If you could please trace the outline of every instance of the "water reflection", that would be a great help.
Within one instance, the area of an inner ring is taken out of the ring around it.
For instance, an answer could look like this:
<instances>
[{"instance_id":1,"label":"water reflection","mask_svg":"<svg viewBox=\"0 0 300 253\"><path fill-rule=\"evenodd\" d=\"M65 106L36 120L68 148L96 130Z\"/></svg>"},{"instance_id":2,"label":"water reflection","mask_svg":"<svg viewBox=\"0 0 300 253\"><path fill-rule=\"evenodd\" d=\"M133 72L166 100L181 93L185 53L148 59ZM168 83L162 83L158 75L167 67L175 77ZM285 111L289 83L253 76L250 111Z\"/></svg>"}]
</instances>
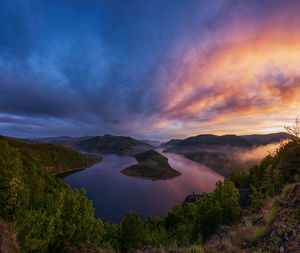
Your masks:
<instances>
[{"instance_id":1,"label":"water reflection","mask_svg":"<svg viewBox=\"0 0 300 253\"><path fill-rule=\"evenodd\" d=\"M104 221L119 222L124 216L125 210L138 212L143 219L150 215L161 217L176 204L180 204L186 196L193 193L200 193L213 191L216 181L223 180L223 177L205 166L202 166L179 155L170 153L162 153L169 158L170 165L175 169L181 172L182 176L169 180L156 181L133 178L122 175L119 171L137 162L131 157L124 157L113 155L103 155L104 161L85 170L74 173L62 179L70 184L72 188L80 188L84 187L87 191L88 198L93 200L96 216L101 217ZM162 152L162 148L157 151Z\"/></svg>"}]
</instances>

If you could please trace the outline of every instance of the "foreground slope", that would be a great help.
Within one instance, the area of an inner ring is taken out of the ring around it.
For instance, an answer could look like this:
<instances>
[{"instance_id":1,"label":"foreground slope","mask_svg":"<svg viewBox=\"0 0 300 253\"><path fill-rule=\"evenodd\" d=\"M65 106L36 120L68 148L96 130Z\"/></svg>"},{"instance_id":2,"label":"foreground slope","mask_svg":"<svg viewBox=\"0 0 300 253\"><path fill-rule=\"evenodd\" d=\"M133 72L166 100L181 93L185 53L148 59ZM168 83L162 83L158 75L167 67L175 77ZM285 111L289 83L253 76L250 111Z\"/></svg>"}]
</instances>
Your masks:
<instances>
[{"instance_id":1,"label":"foreground slope","mask_svg":"<svg viewBox=\"0 0 300 253\"><path fill-rule=\"evenodd\" d=\"M0 136L0 141L4 141L8 143L8 145L18 151L21 155L25 163L33 163L41 166L48 172L52 174L56 174L61 173L68 171L83 169L101 161L103 157L96 155L84 154L73 150L69 148L60 146L53 144L27 143L21 141L16 139L2 136Z\"/></svg>"},{"instance_id":2,"label":"foreground slope","mask_svg":"<svg viewBox=\"0 0 300 253\"><path fill-rule=\"evenodd\" d=\"M154 150L150 150L142 153L137 154L135 157L138 163L131 166L122 170L121 172L123 175L142 178L151 179L170 179L181 175L181 173L172 168L168 163L168 159Z\"/></svg>"}]
</instances>

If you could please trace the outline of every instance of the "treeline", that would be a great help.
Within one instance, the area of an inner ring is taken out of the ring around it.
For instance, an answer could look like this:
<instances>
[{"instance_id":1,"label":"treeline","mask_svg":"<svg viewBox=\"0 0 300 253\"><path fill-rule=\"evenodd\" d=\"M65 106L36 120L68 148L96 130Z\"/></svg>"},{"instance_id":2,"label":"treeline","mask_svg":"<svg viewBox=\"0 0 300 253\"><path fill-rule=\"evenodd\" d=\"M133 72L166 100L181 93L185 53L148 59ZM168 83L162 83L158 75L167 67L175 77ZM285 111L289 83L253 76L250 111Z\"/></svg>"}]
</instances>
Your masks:
<instances>
[{"instance_id":1,"label":"treeline","mask_svg":"<svg viewBox=\"0 0 300 253\"><path fill-rule=\"evenodd\" d=\"M120 224L105 224L99 219L94 218L94 210L91 202L86 198L84 190L73 190L65 183L49 174L38 164L31 160L26 159L14 148L8 145L5 140L0 140L0 204L1 208L0 212L1 218L15 225L23 252L64 252L70 247L80 247L86 245L92 245L104 249L112 249L116 252L129 252L147 245L154 247L167 247L172 244L181 247L199 243L205 240L223 225L230 225L239 221L241 210L239 203L239 193L236 187L252 188L251 205L248 211L260 208L263 204L265 199L280 192L283 185L287 182L299 180L300 158L300 145L297 140L293 140L284 145L272 156L266 157L260 164L245 171L233 174L223 182L218 182L213 193L205 195L196 202L185 205L177 205L165 215L162 219L150 217L143 222L137 213L128 213Z\"/></svg>"}]
</instances>

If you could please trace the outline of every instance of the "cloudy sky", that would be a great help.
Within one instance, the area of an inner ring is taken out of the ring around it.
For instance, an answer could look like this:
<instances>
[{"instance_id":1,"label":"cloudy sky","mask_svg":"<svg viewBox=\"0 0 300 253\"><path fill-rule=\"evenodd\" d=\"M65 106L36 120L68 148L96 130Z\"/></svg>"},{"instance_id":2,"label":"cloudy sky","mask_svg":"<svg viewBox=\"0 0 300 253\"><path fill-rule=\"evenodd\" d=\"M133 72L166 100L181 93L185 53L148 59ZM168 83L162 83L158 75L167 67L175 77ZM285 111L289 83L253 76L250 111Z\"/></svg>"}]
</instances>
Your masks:
<instances>
[{"instance_id":1,"label":"cloudy sky","mask_svg":"<svg viewBox=\"0 0 300 253\"><path fill-rule=\"evenodd\" d=\"M66 135L74 136L111 134L128 135L139 138L160 139L177 138L204 133L229 134L261 133L282 131L283 126L290 123L300 111L300 1L292 0L122 0L1 0L0 5L0 134L19 137L32 137Z\"/></svg>"}]
</instances>

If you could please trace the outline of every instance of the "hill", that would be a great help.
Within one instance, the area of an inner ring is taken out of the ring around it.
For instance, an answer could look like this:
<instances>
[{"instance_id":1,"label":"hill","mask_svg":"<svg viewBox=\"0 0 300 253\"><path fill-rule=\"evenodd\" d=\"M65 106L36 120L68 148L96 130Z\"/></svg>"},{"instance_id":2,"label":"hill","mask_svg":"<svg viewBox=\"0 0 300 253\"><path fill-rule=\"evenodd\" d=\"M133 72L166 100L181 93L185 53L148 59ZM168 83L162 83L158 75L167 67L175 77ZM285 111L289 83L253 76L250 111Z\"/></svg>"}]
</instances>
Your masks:
<instances>
[{"instance_id":1,"label":"hill","mask_svg":"<svg viewBox=\"0 0 300 253\"><path fill-rule=\"evenodd\" d=\"M237 159L236 160L234 156L227 155L229 154L222 152L219 152L197 151L199 152L193 152L183 155L187 158L200 164L203 164L213 169L223 176L229 176L233 169L240 168L238 169L247 168L247 164L243 163Z\"/></svg>"},{"instance_id":2,"label":"hill","mask_svg":"<svg viewBox=\"0 0 300 253\"><path fill-rule=\"evenodd\" d=\"M163 146L167 148L167 152L184 153L189 152L193 152L201 150L206 150L218 148L219 149L228 147L233 148L250 148L254 146L261 145L265 145L282 141L283 140L289 138L289 134L285 133L272 133L274 134L248 135L239 136L235 135L226 135L220 136L209 134L195 136L187 138L182 140L178 139L173 139L163 144Z\"/></svg>"},{"instance_id":3,"label":"hill","mask_svg":"<svg viewBox=\"0 0 300 253\"><path fill-rule=\"evenodd\" d=\"M280 133L265 134L247 135L240 136L245 139L249 142L254 145L265 145L269 144L276 143L289 138L289 134L284 132L278 132Z\"/></svg>"},{"instance_id":4,"label":"hill","mask_svg":"<svg viewBox=\"0 0 300 253\"><path fill-rule=\"evenodd\" d=\"M103 157L97 155L84 154L73 150L69 148L60 146L55 144L27 143L26 143L16 139L2 136L0 136L0 142L7 142L10 147L18 151L21 155L24 163L28 164L32 163L38 166L42 166L46 171L52 174L57 174L69 171L83 169L101 161Z\"/></svg>"},{"instance_id":5,"label":"hill","mask_svg":"<svg viewBox=\"0 0 300 253\"><path fill-rule=\"evenodd\" d=\"M74 148L78 142L92 138L92 136L75 137L63 136L60 136L56 137L47 137L43 138L25 139L21 139L22 141L32 143L44 143L55 144L72 148Z\"/></svg>"},{"instance_id":6,"label":"hill","mask_svg":"<svg viewBox=\"0 0 300 253\"><path fill-rule=\"evenodd\" d=\"M124 155L133 156L141 152L148 150L152 148L152 146L148 144L141 141L136 140L130 137L106 135L105 135L103 136L99 136L88 138L90 139L83 140L75 144L76 149L88 152L101 153L111 153L120 155Z\"/></svg>"},{"instance_id":7,"label":"hill","mask_svg":"<svg viewBox=\"0 0 300 253\"><path fill-rule=\"evenodd\" d=\"M153 150L150 150L145 152L137 154L135 157L138 163L131 166L122 170L121 172L123 175L148 179L170 179L181 175L181 173L173 169L169 164L167 158L157 152Z\"/></svg>"},{"instance_id":8,"label":"hill","mask_svg":"<svg viewBox=\"0 0 300 253\"><path fill-rule=\"evenodd\" d=\"M206 134L204 135L200 135L187 138L182 140L177 140L179 139L172 140L164 144L164 146L168 147L169 146L183 147L188 146L197 146L201 147L206 146L229 146L246 147L250 147L253 145L245 139L239 136L235 135L227 135L219 136L210 134Z\"/></svg>"},{"instance_id":9,"label":"hill","mask_svg":"<svg viewBox=\"0 0 300 253\"><path fill-rule=\"evenodd\" d=\"M95 136L73 137L63 136L59 137L41 138L27 140L28 142L41 143L49 143L56 144L72 148L79 151L93 153L111 153L119 155L124 155L133 156L138 153L143 152L154 147L149 144L142 141L136 140L130 137L122 136L105 135L103 136Z\"/></svg>"}]
</instances>

